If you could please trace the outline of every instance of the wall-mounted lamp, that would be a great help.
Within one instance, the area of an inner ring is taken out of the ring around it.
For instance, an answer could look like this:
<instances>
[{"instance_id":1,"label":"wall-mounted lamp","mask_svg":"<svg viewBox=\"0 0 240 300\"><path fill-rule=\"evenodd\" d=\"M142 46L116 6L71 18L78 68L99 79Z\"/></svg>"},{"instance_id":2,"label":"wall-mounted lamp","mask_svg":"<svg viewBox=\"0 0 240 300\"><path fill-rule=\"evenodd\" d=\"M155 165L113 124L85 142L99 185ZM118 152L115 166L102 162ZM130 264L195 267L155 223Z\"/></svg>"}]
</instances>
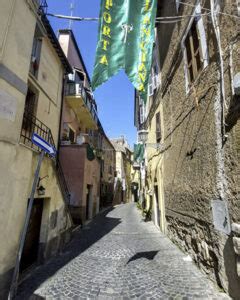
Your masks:
<instances>
[{"instance_id":1,"label":"wall-mounted lamp","mask_svg":"<svg viewBox=\"0 0 240 300\"><path fill-rule=\"evenodd\" d=\"M37 192L39 196L44 196L46 191L46 190L43 185L40 185L40 182L44 179L50 177L47 175L41 178L39 177L37 188Z\"/></svg>"},{"instance_id":2,"label":"wall-mounted lamp","mask_svg":"<svg viewBox=\"0 0 240 300\"><path fill-rule=\"evenodd\" d=\"M148 138L148 131L146 130L141 130L139 131L138 132L138 142L143 142L141 143L145 144Z\"/></svg>"},{"instance_id":3,"label":"wall-mounted lamp","mask_svg":"<svg viewBox=\"0 0 240 300\"><path fill-rule=\"evenodd\" d=\"M38 187L37 190L38 195L41 196L45 195L45 192L46 190L42 185Z\"/></svg>"}]
</instances>

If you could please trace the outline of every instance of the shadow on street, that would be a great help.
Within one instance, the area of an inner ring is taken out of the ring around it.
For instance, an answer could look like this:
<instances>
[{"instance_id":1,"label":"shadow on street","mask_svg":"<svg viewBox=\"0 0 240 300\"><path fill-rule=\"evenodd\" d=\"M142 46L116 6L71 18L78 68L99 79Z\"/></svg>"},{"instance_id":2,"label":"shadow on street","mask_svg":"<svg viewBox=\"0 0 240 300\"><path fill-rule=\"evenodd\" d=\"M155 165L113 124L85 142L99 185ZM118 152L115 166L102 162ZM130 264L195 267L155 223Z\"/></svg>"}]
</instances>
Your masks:
<instances>
[{"instance_id":1,"label":"shadow on street","mask_svg":"<svg viewBox=\"0 0 240 300\"><path fill-rule=\"evenodd\" d=\"M45 264L38 267L31 273L29 277L24 280L19 286L17 296L14 298L20 300L27 299L31 298L32 299L36 299L31 297L36 289L43 283L48 279L54 275L57 271L66 265L72 260L83 252L111 231L117 226L121 223L120 218L111 218L106 215L115 208L110 208L96 216L91 222L75 232L74 233L71 241L67 244L62 253L52 258ZM101 227L96 228L96 224L101 224Z\"/></svg>"}]
</instances>

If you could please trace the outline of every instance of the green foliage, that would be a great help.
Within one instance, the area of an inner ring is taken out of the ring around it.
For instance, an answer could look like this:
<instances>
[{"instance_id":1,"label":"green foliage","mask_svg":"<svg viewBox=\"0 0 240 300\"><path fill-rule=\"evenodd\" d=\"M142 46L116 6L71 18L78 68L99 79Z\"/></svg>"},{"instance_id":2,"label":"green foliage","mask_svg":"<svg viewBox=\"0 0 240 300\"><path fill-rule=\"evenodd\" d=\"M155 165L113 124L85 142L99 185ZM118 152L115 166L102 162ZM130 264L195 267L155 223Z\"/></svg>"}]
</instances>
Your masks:
<instances>
[{"instance_id":1,"label":"green foliage","mask_svg":"<svg viewBox=\"0 0 240 300\"><path fill-rule=\"evenodd\" d=\"M138 209L142 211L143 210L142 206L139 201L138 201L136 205Z\"/></svg>"},{"instance_id":2,"label":"green foliage","mask_svg":"<svg viewBox=\"0 0 240 300\"><path fill-rule=\"evenodd\" d=\"M142 213L143 218L144 216L145 222L150 221L151 221L152 211L151 207L150 209L143 209L143 208L140 202L137 202L136 207L137 205L137 207Z\"/></svg>"},{"instance_id":3,"label":"green foliage","mask_svg":"<svg viewBox=\"0 0 240 300\"><path fill-rule=\"evenodd\" d=\"M143 213L145 217L145 221L148 222L146 221L151 221L152 211L151 209L147 209L143 210Z\"/></svg>"}]
</instances>

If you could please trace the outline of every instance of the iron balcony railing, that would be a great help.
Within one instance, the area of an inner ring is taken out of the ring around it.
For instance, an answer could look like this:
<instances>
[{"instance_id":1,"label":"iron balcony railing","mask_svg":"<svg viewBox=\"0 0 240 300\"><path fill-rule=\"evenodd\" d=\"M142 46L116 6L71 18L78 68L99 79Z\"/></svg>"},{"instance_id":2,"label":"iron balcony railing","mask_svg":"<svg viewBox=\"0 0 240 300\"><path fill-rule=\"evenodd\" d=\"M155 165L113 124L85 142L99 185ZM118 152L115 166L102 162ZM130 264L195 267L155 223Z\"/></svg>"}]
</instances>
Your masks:
<instances>
[{"instance_id":1,"label":"iron balcony railing","mask_svg":"<svg viewBox=\"0 0 240 300\"><path fill-rule=\"evenodd\" d=\"M96 123L98 122L98 116L95 108L93 102L94 101L92 97L87 93L82 83L67 83L65 93L66 96L81 96L83 99L86 106L90 112L93 118Z\"/></svg>"},{"instance_id":2,"label":"iron balcony railing","mask_svg":"<svg viewBox=\"0 0 240 300\"><path fill-rule=\"evenodd\" d=\"M37 134L49 143L54 146L55 150L56 149L54 141L52 134L51 129L49 128L37 118L33 115L26 111L25 111L23 116L22 129L21 128L20 142L35 150L40 152L42 150L34 144L32 142L32 138L33 132ZM57 155L55 159L53 159L55 166L58 180L66 205L70 205L70 193L61 165Z\"/></svg>"},{"instance_id":3,"label":"iron balcony railing","mask_svg":"<svg viewBox=\"0 0 240 300\"><path fill-rule=\"evenodd\" d=\"M47 12L48 4L47 6L47 1L45 0L33 0L33 1L38 9L40 13L46 14Z\"/></svg>"}]
</instances>

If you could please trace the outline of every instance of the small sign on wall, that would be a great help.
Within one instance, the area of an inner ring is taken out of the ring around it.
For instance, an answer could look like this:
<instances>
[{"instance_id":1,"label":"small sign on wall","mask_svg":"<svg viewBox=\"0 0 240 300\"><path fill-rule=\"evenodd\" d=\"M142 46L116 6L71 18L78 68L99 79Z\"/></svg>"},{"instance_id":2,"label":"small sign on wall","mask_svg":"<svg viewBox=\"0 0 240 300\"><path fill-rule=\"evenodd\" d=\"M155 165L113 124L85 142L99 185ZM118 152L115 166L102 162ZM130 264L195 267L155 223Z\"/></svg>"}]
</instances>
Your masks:
<instances>
[{"instance_id":1,"label":"small sign on wall","mask_svg":"<svg viewBox=\"0 0 240 300\"><path fill-rule=\"evenodd\" d=\"M213 218L213 222L215 229L220 231L226 234L230 234L231 231L230 220L227 205L225 201L219 200L212 200L211 203Z\"/></svg>"},{"instance_id":2,"label":"small sign on wall","mask_svg":"<svg viewBox=\"0 0 240 300\"><path fill-rule=\"evenodd\" d=\"M17 99L11 95L3 91L0 91L0 119L5 119L13 122L15 121L17 106Z\"/></svg>"}]
</instances>

